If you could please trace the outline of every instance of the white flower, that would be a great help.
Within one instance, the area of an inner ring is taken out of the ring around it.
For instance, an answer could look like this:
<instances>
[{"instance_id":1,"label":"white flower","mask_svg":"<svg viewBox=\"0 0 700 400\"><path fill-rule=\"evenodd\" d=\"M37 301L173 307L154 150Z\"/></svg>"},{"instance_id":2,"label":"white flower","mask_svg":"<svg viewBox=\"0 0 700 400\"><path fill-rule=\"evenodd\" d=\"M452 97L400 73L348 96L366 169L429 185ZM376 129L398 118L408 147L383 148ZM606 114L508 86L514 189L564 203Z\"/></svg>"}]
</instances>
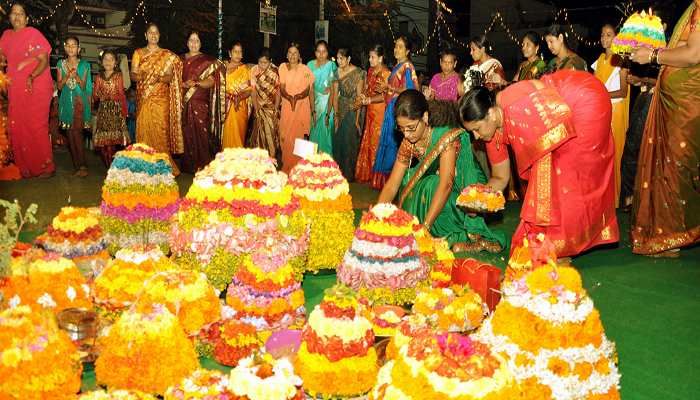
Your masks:
<instances>
[{"instance_id":1,"label":"white flower","mask_svg":"<svg viewBox=\"0 0 700 400\"><path fill-rule=\"evenodd\" d=\"M14 295L9 301L9 306L10 308L14 308L20 305L21 303L21 299L18 295Z\"/></svg>"},{"instance_id":2,"label":"white flower","mask_svg":"<svg viewBox=\"0 0 700 400\"><path fill-rule=\"evenodd\" d=\"M89 296L90 294L90 287L86 284L81 284L81 287L86 296Z\"/></svg>"},{"instance_id":3,"label":"white flower","mask_svg":"<svg viewBox=\"0 0 700 400\"><path fill-rule=\"evenodd\" d=\"M53 298L52 298L50 294L46 293L44 293L36 302L46 308L55 308L57 305Z\"/></svg>"},{"instance_id":4,"label":"white flower","mask_svg":"<svg viewBox=\"0 0 700 400\"><path fill-rule=\"evenodd\" d=\"M66 291L66 295L67 297L71 302L74 301L77 295L77 294L75 290L72 286L69 286Z\"/></svg>"}]
</instances>

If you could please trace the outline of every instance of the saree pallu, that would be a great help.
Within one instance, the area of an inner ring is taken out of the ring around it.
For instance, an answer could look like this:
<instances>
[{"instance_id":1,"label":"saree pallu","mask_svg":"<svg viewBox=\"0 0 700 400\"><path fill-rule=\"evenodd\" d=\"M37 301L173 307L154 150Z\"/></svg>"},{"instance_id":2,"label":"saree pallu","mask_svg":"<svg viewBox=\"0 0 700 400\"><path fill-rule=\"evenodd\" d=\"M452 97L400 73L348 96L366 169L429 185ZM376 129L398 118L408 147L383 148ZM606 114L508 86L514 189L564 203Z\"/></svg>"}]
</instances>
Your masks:
<instances>
[{"instance_id":1,"label":"saree pallu","mask_svg":"<svg viewBox=\"0 0 700 400\"><path fill-rule=\"evenodd\" d=\"M182 117L183 127L184 152L182 159L182 168L184 172L193 173L201 169L211 162L219 146L212 147L212 144L219 142L215 138L220 137L221 129L221 112L219 106L219 96L214 95L219 91L222 82L221 75L221 65L215 58L202 54L187 58L182 55L183 67L183 82L190 80L197 82L212 78L215 84L210 88L192 87L186 90L183 101L184 108Z\"/></svg>"},{"instance_id":2,"label":"saree pallu","mask_svg":"<svg viewBox=\"0 0 700 400\"><path fill-rule=\"evenodd\" d=\"M406 140L402 142L397 159L409 166L412 157L421 157L419 165L408 169L404 176L400 190L399 206L409 213L416 216L420 222L424 222L440 180L439 172L441 152L453 145L457 147L457 157L455 167L455 176L451 192L442 210L431 226L430 231L433 236L446 238L451 247L456 243L471 242L470 235L478 235L485 240L498 243L503 247L506 243L505 237L502 233L490 231L482 216L469 216L456 206L456 200L463 188L471 184L486 182L486 178L474 159L468 133L460 128L434 127L430 143L424 155L412 154L410 149L414 147Z\"/></svg>"},{"instance_id":3,"label":"saree pallu","mask_svg":"<svg viewBox=\"0 0 700 400\"><path fill-rule=\"evenodd\" d=\"M537 79L545 72L547 66L543 59L538 57L535 61L530 62L526 61L521 65L518 71L518 81L526 80Z\"/></svg>"},{"instance_id":4,"label":"saree pallu","mask_svg":"<svg viewBox=\"0 0 700 400\"><path fill-rule=\"evenodd\" d=\"M629 85L627 85L627 94L625 98L621 99L611 99L612 105L612 119L611 123L615 150L615 162L614 166L615 176L615 205L619 206L620 192L622 179L621 176L621 162L626 139L626 134L629 124L629 108L630 94ZM620 77L621 69L618 65L623 61L620 58L614 55L608 60L604 52L592 66L595 72L595 76L605 85L609 92L615 91L620 89Z\"/></svg>"},{"instance_id":5,"label":"saree pallu","mask_svg":"<svg viewBox=\"0 0 700 400\"><path fill-rule=\"evenodd\" d=\"M13 160L9 138L7 134L7 102L4 96L0 96L0 181L7 180L16 180L21 178L20 172L16 165L12 162ZM5 74L0 71L0 90L5 91L9 82Z\"/></svg>"},{"instance_id":6,"label":"saree pallu","mask_svg":"<svg viewBox=\"0 0 700 400\"><path fill-rule=\"evenodd\" d=\"M338 79L337 65L332 61L328 61L324 65L319 67L316 60L312 60L307 64L314 75L314 106L316 119L312 123L309 137L310 141L318 144L318 151L333 155L332 135L335 125L335 110L331 110L326 125L326 120L331 99L333 85Z\"/></svg>"},{"instance_id":7,"label":"saree pallu","mask_svg":"<svg viewBox=\"0 0 700 400\"><path fill-rule=\"evenodd\" d=\"M137 142L146 144L159 152L169 154L182 154L184 150L184 141L182 133L182 64L179 57L167 50L161 49L150 54L143 49L136 49L132 63L138 65L142 75L137 85L137 101L136 136ZM161 78L168 70L172 70L172 78L170 82L161 82ZM179 171L175 163L171 161L173 172L177 175Z\"/></svg>"},{"instance_id":8,"label":"saree pallu","mask_svg":"<svg viewBox=\"0 0 700 400\"><path fill-rule=\"evenodd\" d=\"M95 147L119 145L126 145L131 141L127 126L126 127L127 106L124 91L123 79L120 73L115 72L109 78L105 78L103 74L98 75L95 80L94 91L95 98L100 101L96 115L96 128L93 134L93 142Z\"/></svg>"},{"instance_id":9,"label":"saree pallu","mask_svg":"<svg viewBox=\"0 0 700 400\"><path fill-rule=\"evenodd\" d=\"M700 64L684 68L662 67L646 123L640 151L633 206L633 221L631 233L633 252L639 254L654 254L700 242L700 167ZM680 41L685 41L700 22L700 10L693 3L686 11L677 25L669 43L669 48L677 47Z\"/></svg>"},{"instance_id":10,"label":"saree pallu","mask_svg":"<svg viewBox=\"0 0 700 400\"><path fill-rule=\"evenodd\" d=\"M279 78L277 67L271 65L264 71L260 72L257 66L253 67L251 74L251 83L256 94L258 104L258 108L254 113L254 117L252 129L247 143L248 147L255 148L262 148L267 150L271 158L274 158L281 165L281 156L278 126L278 119L276 107L276 100L279 95Z\"/></svg>"},{"instance_id":11,"label":"saree pallu","mask_svg":"<svg viewBox=\"0 0 700 400\"><path fill-rule=\"evenodd\" d=\"M32 91L27 90L26 83L28 76L36 68L37 62L34 58L41 54L51 55L51 47L43 35L36 29L32 27L26 27L16 32L11 29L6 30L0 39L0 47L7 60L7 75L12 83L8 90L8 129L14 160L23 177L33 177L54 172L55 168L52 155L52 147L49 135L49 112L53 91L52 78L48 67L38 76L33 81ZM28 61L22 70L18 70L19 64Z\"/></svg>"},{"instance_id":12,"label":"saree pallu","mask_svg":"<svg viewBox=\"0 0 700 400\"><path fill-rule=\"evenodd\" d=\"M620 198L623 200L634 194L634 186L640 149L646 120L648 115L653 95L652 90L648 90L638 95L633 105L630 115L629 127L626 136L625 145L621 162L621 187Z\"/></svg>"},{"instance_id":13,"label":"saree pallu","mask_svg":"<svg viewBox=\"0 0 700 400\"><path fill-rule=\"evenodd\" d=\"M339 80L338 93L339 97L338 104L337 116L340 121L338 129L332 137L332 142L333 157L338 164L345 178L350 182L355 181L355 170L357 162L359 144L361 131L361 127L358 129L360 118L359 114L361 111L357 105L357 93L358 85L361 85L365 78L365 72L359 68L357 68Z\"/></svg>"},{"instance_id":14,"label":"saree pallu","mask_svg":"<svg viewBox=\"0 0 700 400\"><path fill-rule=\"evenodd\" d=\"M545 73L547 74L556 72L560 70L571 70L586 71L588 70L586 61L582 58L575 54L565 57L560 63L556 57L549 61L547 65Z\"/></svg>"},{"instance_id":15,"label":"saree pallu","mask_svg":"<svg viewBox=\"0 0 700 400\"><path fill-rule=\"evenodd\" d=\"M446 101L456 101L459 99L458 86L461 84L459 74L455 73L443 79L442 73L436 73L431 79L429 86L435 93L435 99Z\"/></svg>"},{"instance_id":16,"label":"saree pallu","mask_svg":"<svg viewBox=\"0 0 700 400\"><path fill-rule=\"evenodd\" d=\"M389 88L395 92L386 98L387 105L382 126L380 141L377 150L375 162L373 166L373 172L381 174L382 178L376 182L373 179L372 187L376 189L381 189L392 170L395 161L398 148L400 135L397 131L394 110L395 103L398 96L396 92L405 89L414 89L418 87L417 76L413 64L407 61L394 67L391 74L388 79Z\"/></svg>"},{"instance_id":17,"label":"saree pallu","mask_svg":"<svg viewBox=\"0 0 700 400\"><path fill-rule=\"evenodd\" d=\"M282 99L280 122L280 138L283 164L282 165L282 170L287 173L295 166L299 159L293 152L296 139L301 139L309 133L311 123L310 110L311 105L308 96L303 99L297 101L293 111L289 101ZM291 96L302 93L312 85L314 81L314 76L310 69L304 64L298 64L294 69L290 70L286 62L279 67L280 85L285 87L286 92Z\"/></svg>"},{"instance_id":18,"label":"saree pallu","mask_svg":"<svg viewBox=\"0 0 700 400\"><path fill-rule=\"evenodd\" d=\"M499 136L488 143L489 150L500 147L501 152L506 151L505 142L509 142L516 157L518 172L521 178L529 181L521 213L521 221L513 237L512 244L519 244L530 233L545 233L554 244L559 257L572 256L598 245L617 242L619 234L614 204L614 179L613 164L614 150L611 132L611 106L607 90L592 74L567 70L544 76L540 81L534 80L519 82L503 90L498 101L504 113L504 143L499 143Z\"/></svg>"},{"instance_id":19,"label":"saree pallu","mask_svg":"<svg viewBox=\"0 0 700 400\"><path fill-rule=\"evenodd\" d=\"M81 104L85 107L80 107L83 114L80 121L87 125L91 120L91 107L85 105L90 105L90 98L93 93L93 83L90 63L84 60L79 60L77 67L77 73L85 82L85 86L84 90L75 79L71 78L64 84L59 97L59 121L62 129L70 129L73 125L75 112L77 107L75 106L76 98L80 98ZM63 77L67 76L66 60L60 60L57 66L60 70ZM75 127L82 130L85 126Z\"/></svg>"},{"instance_id":20,"label":"saree pallu","mask_svg":"<svg viewBox=\"0 0 700 400\"><path fill-rule=\"evenodd\" d=\"M238 104L233 104L233 97L238 94L250 88L250 70L247 65L242 64L234 70L226 73L226 83L225 87L226 97L226 113L223 131L222 144L222 148L228 148L243 147L245 142L248 124L249 112L247 99L238 101Z\"/></svg>"},{"instance_id":21,"label":"saree pallu","mask_svg":"<svg viewBox=\"0 0 700 400\"><path fill-rule=\"evenodd\" d=\"M382 101L380 102L367 105L363 132L357 161L356 165L355 176L356 181L362 183L369 183L377 174L372 172L372 168L374 164L381 133L384 115L386 110L386 103ZM382 89L387 82L390 72L386 67L382 66L379 68L370 68L367 73L367 77L365 95L370 97L382 94Z\"/></svg>"}]
</instances>

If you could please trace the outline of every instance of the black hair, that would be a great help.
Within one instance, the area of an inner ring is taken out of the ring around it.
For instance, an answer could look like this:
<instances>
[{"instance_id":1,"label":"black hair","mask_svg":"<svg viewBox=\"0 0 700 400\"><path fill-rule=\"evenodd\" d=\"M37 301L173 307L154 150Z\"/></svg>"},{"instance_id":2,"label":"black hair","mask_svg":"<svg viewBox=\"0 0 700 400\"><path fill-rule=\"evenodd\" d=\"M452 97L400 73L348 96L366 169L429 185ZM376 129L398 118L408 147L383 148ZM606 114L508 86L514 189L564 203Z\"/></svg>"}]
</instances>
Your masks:
<instances>
[{"instance_id":1,"label":"black hair","mask_svg":"<svg viewBox=\"0 0 700 400\"><path fill-rule=\"evenodd\" d=\"M571 47L568 40L568 36L563 26L558 24L553 24L548 27L548 28L545 33L545 37L548 36L552 36L557 37L561 34L563 39L563 44L568 48L566 49L571 49Z\"/></svg>"},{"instance_id":2,"label":"black hair","mask_svg":"<svg viewBox=\"0 0 700 400\"><path fill-rule=\"evenodd\" d=\"M22 1L15 1L11 3L10 7L10 11L13 6L21 6L26 16L29 17L26 3Z\"/></svg>"},{"instance_id":3,"label":"black hair","mask_svg":"<svg viewBox=\"0 0 700 400\"><path fill-rule=\"evenodd\" d=\"M428 112L429 118L429 125L435 127L440 126L459 127L459 120L454 102L434 100L428 101L422 93L414 89L408 89L401 93L396 100L395 109L395 114L396 118L403 117L413 120L421 119L426 112Z\"/></svg>"},{"instance_id":4,"label":"black hair","mask_svg":"<svg viewBox=\"0 0 700 400\"><path fill-rule=\"evenodd\" d=\"M485 48L488 53L491 49L491 45L486 35L479 35L471 38L469 44L474 43L477 47L481 49Z\"/></svg>"},{"instance_id":5,"label":"black hair","mask_svg":"<svg viewBox=\"0 0 700 400\"><path fill-rule=\"evenodd\" d=\"M340 47L339 49L338 47L337 53L342 56L347 58L351 58L352 56L352 52L350 48L348 47Z\"/></svg>"},{"instance_id":6,"label":"black hair","mask_svg":"<svg viewBox=\"0 0 700 400\"><path fill-rule=\"evenodd\" d=\"M383 46L379 44L375 44L375 45L371 47L369 51L371 52L375 52L378 57L383 57L385 52Z\"/></svg>"},{"instance_id":7,"label":"black hair","mask_svg":"<svg viewBox=\"0 0 700 400\"><path fill-rule=\"evenodd\" d=\"M230 50L234 50L232 49L237 46L241 47L241 49L243 49L243 45L241 41L240 41L237 40L232 42L228 49Z\"/></svg>"},{"instance_id":8,"label":"black hair","mask_svg":"<svg viewBox=\"0 0 700 400\"><path fill-rule=\"evenodd\" d=\"M412 51L412 43L409 38L404 35L401 35L395 39L395 43L396 42L400 40L404 43L404 45L408 52Z\"/></svg>"},{"instance_id":9,"label":"black hair","mask_svg":"<svg viewBox=\"0 0 700 400\"><path fill-rule=\"evenodd\" d=\"M612 32L617 33L617 28L614 24L610 23L606 23L601 26L601 32L605 27L609 27L614 31Z\"/></svg>"},{"instance_id":10,"label":"black hair","mask_svg":"<svg viewBox=\"0 0 700 400\"><path fill-rule=\"evenodd\" d=\"M102 52L100 56L100 61L104 63L104 58L107 54L111 54L115 60L115 65L114 69L115 73L120 71L119 64L119 60L115 51L110 49L108 49L103 51Z\"/></svg>"},{"instance_id":11,"label":"black hair","mask_svg":"<svg viewBox=\"0 0 700 400\"><path fill-rule=\"evenodd\" d=\"M190 37L194 34L198 35L197 36L200 40L201 42L201 32L198 30L189 30L187 36L188 41Z\"/></svg>"},{"instance_id":12,"label":"black hair","mask_svg":"<svg viewBox=\"0 0 700 400\"><path fill-rule=\"evenodd\" d=\"M264 47L259 51L258 56L258 60L262 58L266 58L271 61L272 59L271 55L271 51L269 47Z\"/></svg>"},{"instance_id":13,"label":"black hair","mask_svg":"<svg viewBox=\"0 0 700 400\"><path fill-rule=\"evenodd\" d=\"M489 109L496 105L494 94L486 88L480 86L471 89L460 99L458 107L459 109L459 115L462 121L467 122L481 121L486 118Z\"/></svg>"},{"instance_id":14,"label":"black hair","mask_svg":"<svg viewBox=\"0 0 700 400\"><path fill-rule=\"evenodd\" d=\"M538 32L533 31L529 31L524 34L523 39L527 39L532 42L535 46L541 46L541 41L542 39Z\"/></svg>"},{"instance_id":15,"label":"black hair","mask_svg":"<svg viewBox=\"0 0 700 400\"><path fill-rule=\"evenodd\" d=\"M71 36L67 36L64 41L64 45L68 40L72 40L76 42L79 48L80 44L80 41L78 37L73 35L69 35Z\"/></svg>"},{"instance_id":16,"label":"black hair","mask_svg":"<svg viewBox=\"0 0 700 400\"><path fill-rule=\"evenodd\" d=\"M324 40L318 40L315 44L314 48L315 50L321 45L323 45L329 53L330 51L329 46L327 42Z\"/></svg>"},{"instance_id":17,"label":"black hair","mask_svg":"<svg viewBox=\"0 0 700 400\"><path fill-rule=\"evenodd\" d=\"M287 52L290 48L294 47L295 48L301 53L301 47L299 43L293 41L289 43L287 47Z\"/></svg>"},{"instance_id":18,"label":"black hair","mask_svg":"<svg viewBox=\"0 0 700 400\"><path fill-rule=\"evenodd\" d=\"M452 56L455 61L459 60L458 59L457 57L457 53L454 49L450 48L446 48L440 52L440 59L441 59L446 56Z\"/></svg>"},{"instance_id":19,"label":"black hair","mask_svg":"<svg viewBox=\"0 0 700 400\"><path fill-rule=\"evenodd\" d=\"M146 25L145 30L146 33L151 27L155 27L160 33L160 29L158 25L154 22L150 22Z\"/></svg>"}]
</instances>

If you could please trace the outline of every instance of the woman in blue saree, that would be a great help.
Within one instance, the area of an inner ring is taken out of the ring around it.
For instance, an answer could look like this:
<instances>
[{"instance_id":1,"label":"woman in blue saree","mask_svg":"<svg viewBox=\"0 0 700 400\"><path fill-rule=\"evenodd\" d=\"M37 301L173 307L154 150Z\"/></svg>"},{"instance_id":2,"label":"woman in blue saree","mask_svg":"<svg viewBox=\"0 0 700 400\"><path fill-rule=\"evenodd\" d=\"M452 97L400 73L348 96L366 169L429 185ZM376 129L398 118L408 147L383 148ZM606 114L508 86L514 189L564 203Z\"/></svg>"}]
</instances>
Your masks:
<instances>
[{"instance_id":1,"label":"woman in blue saree","mask_svg":"<svg viewBox=\"0 0 700 400\"><path fill-rule=\"evenodd\" d=\"M315 55L316 59L309 61L308 66L314 75L314 105L311 118L312 123L311 125L310 140L318 145L318 151L333 155L332 142L332 134L335 128L334 113L333 105L336 94L338 75L338 69L334 61L329 60L328 45L323 39L316 43Z\"/></svg>"},{"instance_id":2,"label":"woman in blue saree","mask_svg":"<svg viewBox=\"0 0 700 400\"><path fill-rule=\"evenodd\" d=\"M372 186L375 189L382 189L391 172L395 161L399 143L399 136L396 132L396 123L394 115L394 107L397 97L405 90L410 89L414 89L418 87L418 81L415 69L410 60L411 43L406 37L401 36L395 40L394 55L397 61L397 63L388 79L388 87L386 91L385 98L387 105L383 122L379 145L377 149L376 159L372 171L382 178L378 179L373 179Z\"/></svg>"}]
</instances>

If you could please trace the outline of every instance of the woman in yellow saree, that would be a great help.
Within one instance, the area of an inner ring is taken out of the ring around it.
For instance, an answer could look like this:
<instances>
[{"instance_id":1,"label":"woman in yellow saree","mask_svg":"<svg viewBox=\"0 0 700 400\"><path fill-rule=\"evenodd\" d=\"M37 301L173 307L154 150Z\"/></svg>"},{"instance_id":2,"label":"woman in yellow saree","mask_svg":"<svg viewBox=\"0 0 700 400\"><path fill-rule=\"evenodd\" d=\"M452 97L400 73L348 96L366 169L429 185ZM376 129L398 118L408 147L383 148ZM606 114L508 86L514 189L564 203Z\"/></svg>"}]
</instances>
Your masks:
<instances>
[{"instance_id":1,"label":"woman in yellow saree","mask_svg":"<svg viewBox=\"0 0 700 400\"><path fill-rule=\"evenodd\" d=\"M231 47L230 54L230 60L227 66L226 75L226 116L224 124L222 143L222 148L239 147L244 146L248 123L249 112L247 100L251 93L250 76L250 69L242 62L243 56L243 48L241 43L237 42Z\"/></svg>"},{"instance_id":2,"label":"woman in yellow saree","mask_svg":"<svg viewBox=\"0 0 700 400\"><path fill-rule=\"evenodd\" d=\"M700 193L698 189L700 156L700 0L695 0L685 12L676 26L668 46L665 50L636 49L632 55L632 60L642 64L653 62L662 65L645 127L639 157L632 214L632 248L634 253L650 255L677 256L677 249L700 242Z\"/></svg>"},{"instance_id":3,"label":"woman in yellow saree","mask_svg":"<svg viewBox=\"0 0 700 400\"><path fill-rule=\"evenodd\" d=\"M592 65L596 77L605 85L611 99L612 107L612 122L613 140L615 151L614 163L615 183L615 204L618 208L621 186L621 162L626 139L626 134L629 124L629 111L630 93L627 81L628 70L622 66L622 58L612 52L611 47L613 39L616 34L615 28L609 24L602 26L600 42L605 51L599 57Z\"/></svg>"},{"instance_id":4,"label":"woman in yellow saree","mask_svg":"<svg viewBox=\"0 0 700 400\"><path fill-rule=\"evenodd\" d=\"M158 44L160 35L157 25L150 23L146 31L147 46L136 50L132 59L132 80L137 81L137 97L136 140L153 148L157 151L171 155L171 162L174 175L179 175L179 169L172 159L172 154L183 154L184 148L181 120L182 110L182 62L177 55L168 50L160 48Z\"/></svg>"}]
</instances>

